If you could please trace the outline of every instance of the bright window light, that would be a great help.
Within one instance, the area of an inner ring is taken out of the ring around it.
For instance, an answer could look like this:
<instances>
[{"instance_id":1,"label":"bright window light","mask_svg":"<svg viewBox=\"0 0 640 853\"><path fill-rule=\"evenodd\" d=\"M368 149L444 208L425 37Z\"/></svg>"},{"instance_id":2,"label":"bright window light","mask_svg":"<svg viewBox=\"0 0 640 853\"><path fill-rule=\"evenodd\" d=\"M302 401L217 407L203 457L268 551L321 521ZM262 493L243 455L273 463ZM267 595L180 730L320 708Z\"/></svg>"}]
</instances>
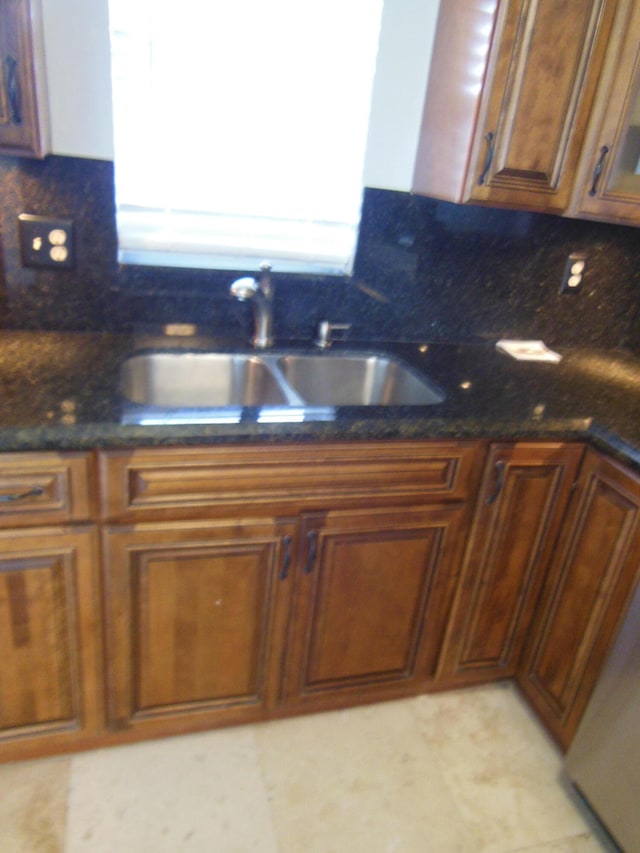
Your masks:
<instances>
[{"instance_id":1,"label":"bright window light","mask_svg":"<svg viewBox=\"0 0 640 853\"><path fill-rule=\"evenodd\" d=\"M244 269L267 259L277 270L342 274L351 272L361 208L363 167L382 6L382 0L180 0L110 0L116 194L120 260L125 263Z\"/></svg>"}]
</instances>

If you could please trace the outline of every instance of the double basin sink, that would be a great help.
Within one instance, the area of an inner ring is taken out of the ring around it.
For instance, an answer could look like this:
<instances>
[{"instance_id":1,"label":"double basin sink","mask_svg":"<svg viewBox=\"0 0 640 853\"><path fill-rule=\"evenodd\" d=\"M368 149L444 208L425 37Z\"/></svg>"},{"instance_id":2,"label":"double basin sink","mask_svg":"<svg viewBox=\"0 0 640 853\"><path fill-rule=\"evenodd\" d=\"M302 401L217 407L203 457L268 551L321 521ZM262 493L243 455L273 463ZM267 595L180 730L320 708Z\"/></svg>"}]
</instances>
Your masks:
<instances>
[{"instance_id":1,"label":"double basin sink","mask_svg":"<svg viewBox=\"0 0 640 853\"><path fill-rule=\"evenodd\" d=\"M337 406L427 406L441 403L445 395L424 376L402 361L385 353L355 352L289 353L271 353L169 352L155 351L133 355L123 363L120 378L120 393L130 405L124 420L138 423L167 420L188 422L197 421L238 420L243 407L258 407L267 413L280 412L284 421L288 413L298 412L298 419L330 417Z\"/></svg>"}]
</instances>

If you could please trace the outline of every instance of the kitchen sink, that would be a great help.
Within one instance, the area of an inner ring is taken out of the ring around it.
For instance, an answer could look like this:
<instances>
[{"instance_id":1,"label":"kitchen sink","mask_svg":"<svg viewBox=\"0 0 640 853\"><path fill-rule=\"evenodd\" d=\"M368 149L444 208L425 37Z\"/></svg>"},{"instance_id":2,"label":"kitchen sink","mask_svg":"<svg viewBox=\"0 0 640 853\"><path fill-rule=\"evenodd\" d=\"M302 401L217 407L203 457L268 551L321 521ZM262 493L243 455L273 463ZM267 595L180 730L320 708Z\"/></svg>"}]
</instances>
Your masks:
<instances>
[{"instance_id":1,"label":"kitchen sink","mask_svg":"<svg viewBox=\"0 0 640 853\"><path fill-rule=\"evenodd\" d=\"M122 365L120 390L124 397L133 403L164 408L194 408L259 406L268 405L287 405L289 400L277 377L261 359L251 355L202 352L171 353L156 352L132 356Z\"/></svg>"},{"instance_id":2,"label":"kitchen sink","mask_svg":"<svg viewBox=\"0 0 640 853\"><path fill-rule=\"evenodd\" d=\"M333 419L337 406L423 406L441 403L445 396L424 377L403 362L387 354L358 352L254 354L182 351L178 352L154 351L133 355L123 363L120 375L120 392L126 403L122 421L129 423L199 422L240 421L244 407L260 408L259 420L302 420Z\"/></svg>"},{"instance_id":3,"label":"kitchen sink","mask_svg":"<svg viewBox=\"0 0 640 853\"><path fill-rule=\"evenodd\" d=\"M279 358L277 364L285 379L301 397L313 405L354 406L433 405L443 401L444 395L428 381L402 362L386 355L358 353L320 354L319 355L289 354Z\"/></svg>"}]
</instances>

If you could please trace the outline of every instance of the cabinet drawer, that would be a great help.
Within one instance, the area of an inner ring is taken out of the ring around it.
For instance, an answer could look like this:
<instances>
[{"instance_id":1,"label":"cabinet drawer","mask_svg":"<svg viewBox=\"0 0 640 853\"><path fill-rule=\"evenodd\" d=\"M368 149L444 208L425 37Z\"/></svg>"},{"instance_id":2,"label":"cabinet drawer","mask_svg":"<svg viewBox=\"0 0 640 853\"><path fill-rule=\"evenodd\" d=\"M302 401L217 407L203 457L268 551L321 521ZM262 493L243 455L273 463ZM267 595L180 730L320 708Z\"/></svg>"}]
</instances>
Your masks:
<instances>
[{"instance_id":1,"label":"cabinet drawer","mask_svg":"<svg viewBox=\"0 0 640 853\"><path fill-rule=\"evenodd\" d=\"M53 453L9 453L0 455L0 528L37 525L86 520L91 517L91 476L90 455L83 453Z\"/></svg>"},{"instance_id":2,"label":"cabinet drawer","mask_svg":"<svg viewBox=\"0 0 640 853\"><path fill-rule=\"evenodd\" d=\"M301 445L259 445L178 449L159 449L102 452L99 457L101 477L101 508L103 517L120 520L137 520L161 517L166 513L172 517L207 515L214 506L217 513L236 512L240 507L247 516L291 511L292 504L306 509L326 506L327 495L331 497L331 506L368 504L378 496L391 504L461 500L468 496L476 480L476 459L482 445L476 442L345 442L340 443Z\"/></svg>"}]
</instances>

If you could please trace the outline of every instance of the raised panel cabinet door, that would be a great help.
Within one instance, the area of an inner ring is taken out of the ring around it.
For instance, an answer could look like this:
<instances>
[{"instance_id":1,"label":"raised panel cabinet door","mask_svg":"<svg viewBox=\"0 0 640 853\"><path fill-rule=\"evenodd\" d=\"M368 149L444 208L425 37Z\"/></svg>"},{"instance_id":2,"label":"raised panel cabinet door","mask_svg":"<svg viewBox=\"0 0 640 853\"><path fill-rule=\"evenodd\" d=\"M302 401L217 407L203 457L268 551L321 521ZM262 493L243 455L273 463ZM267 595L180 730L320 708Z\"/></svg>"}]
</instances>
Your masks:
<instances>
[{"instance_id":1,"label":"raised panel cabinet door","mask_svg":"<svg viewBox=\"0 0 640 853\"><path fill-rule=\"evenodd\" d=\"M0 531L0 759L12 759L47 750L47 743L63 748L88 735L94 734L102 727L102 657L97 535L93 526Z\"/></svg>"},{"instance_id":2,"label":"raised panel cabinet door","mask_svg":"<svg viewBox=\"0 0 640 853\"><path fill-rule=\"evenodd\" d=\"M107 529L105 540L105 566L109 700L108 713L112 729L133 728L159 734L189 730L222 721L231 722L263 715L277 689L279 636L284 627L285 611L282 606L287 590L293 527L269 521L239 523L189 522Z\"/></svg>"},{"instance_id":3,"label":"raised panel cabinet door","mask_svg":"<svg viewBox=\"0 0 640 853\"><path fill-rule=\"evenodd\" d=\"M464 506L398 510L371 510L367 512L335 512L304 517L294 610L295 615L289 643L285 702L295 705L335 706L365 699L414 692L433 677L454 589L457 565L464 536Z\"/></svg>"},{"instance_id":4,"label":"raised panel cabinet door","mask_svg":"<svg viewBox=\"0 0 640 853\"><path fill-rule=\"evenodd\" d=\"M526 649L519 677L520 686L551 732L564 748L569 745L596 682L609 649L621 624L640 573L640 479L617 463L592 451L588 451L569 513L561 546L552 562L535 618L535 626Z\"/></svg>"},{"instance_id":5,"label":"raised panel cabinet door","mask_svg":"<svg viewBox=\"0 0 640 853\"><path fill-rule=\"evenodd\" d=\"M49 148L48 111L42 33L42 16L40 0L2 0L0 7L0 153L19 156L44 157Z\"/></svg>"},{"instance_id":6,"label":"raised panel cabinet door","mask_svg":"<svg viewBox=\"0 0 640 853\"><path fill-rule=\"evenodd\" d=\"M475 143L475 166L469 177L469 198L475 201L513 204L531 208L560 212L567 208L572 190L576 166L593 97L614 5L606 0L575 0L569 3L556 0L513 0L505 4L501 17L495 64L485 111Z\"/></svg>"},{"instance_id":7,"label":"raised panel cabinet door","mask_svg":"<svg viewBox=\"0 0 640 853\"><path fill-rule=\"evenodd\" d=\"M440 8L413 185L414 191L445 199L561 213L569 204L579 155L616 4L615 0L576 0L567 3L556 0L488 0L447 0Z\"/></svg>"},{"instance_id":8,"label":"raised panel cabinet door","mask_svg":"<svg viewBox=\"0 0 640 853\"><path fill-rule=\"evenodd\" d=\"M544 443L492 444L488 457L458 592L439 671L441 681L464 683L483 682L490 678L510 677L515 674L544 577L544 572L556 541L583 453L582 445Z\"/></svg>"},{"instance_id":9,"label":"raised panel cabinet door","mask_svg":"<svg viewBox=\"0 0 640 853\"><path fill-rule=\"evenodd\" d=\"M576 193L571 212L578 216L636 225L640 225L640 5L634 0L620 0L605 64L598 89L576 182Z\"/></svg>"}]
</instances>

